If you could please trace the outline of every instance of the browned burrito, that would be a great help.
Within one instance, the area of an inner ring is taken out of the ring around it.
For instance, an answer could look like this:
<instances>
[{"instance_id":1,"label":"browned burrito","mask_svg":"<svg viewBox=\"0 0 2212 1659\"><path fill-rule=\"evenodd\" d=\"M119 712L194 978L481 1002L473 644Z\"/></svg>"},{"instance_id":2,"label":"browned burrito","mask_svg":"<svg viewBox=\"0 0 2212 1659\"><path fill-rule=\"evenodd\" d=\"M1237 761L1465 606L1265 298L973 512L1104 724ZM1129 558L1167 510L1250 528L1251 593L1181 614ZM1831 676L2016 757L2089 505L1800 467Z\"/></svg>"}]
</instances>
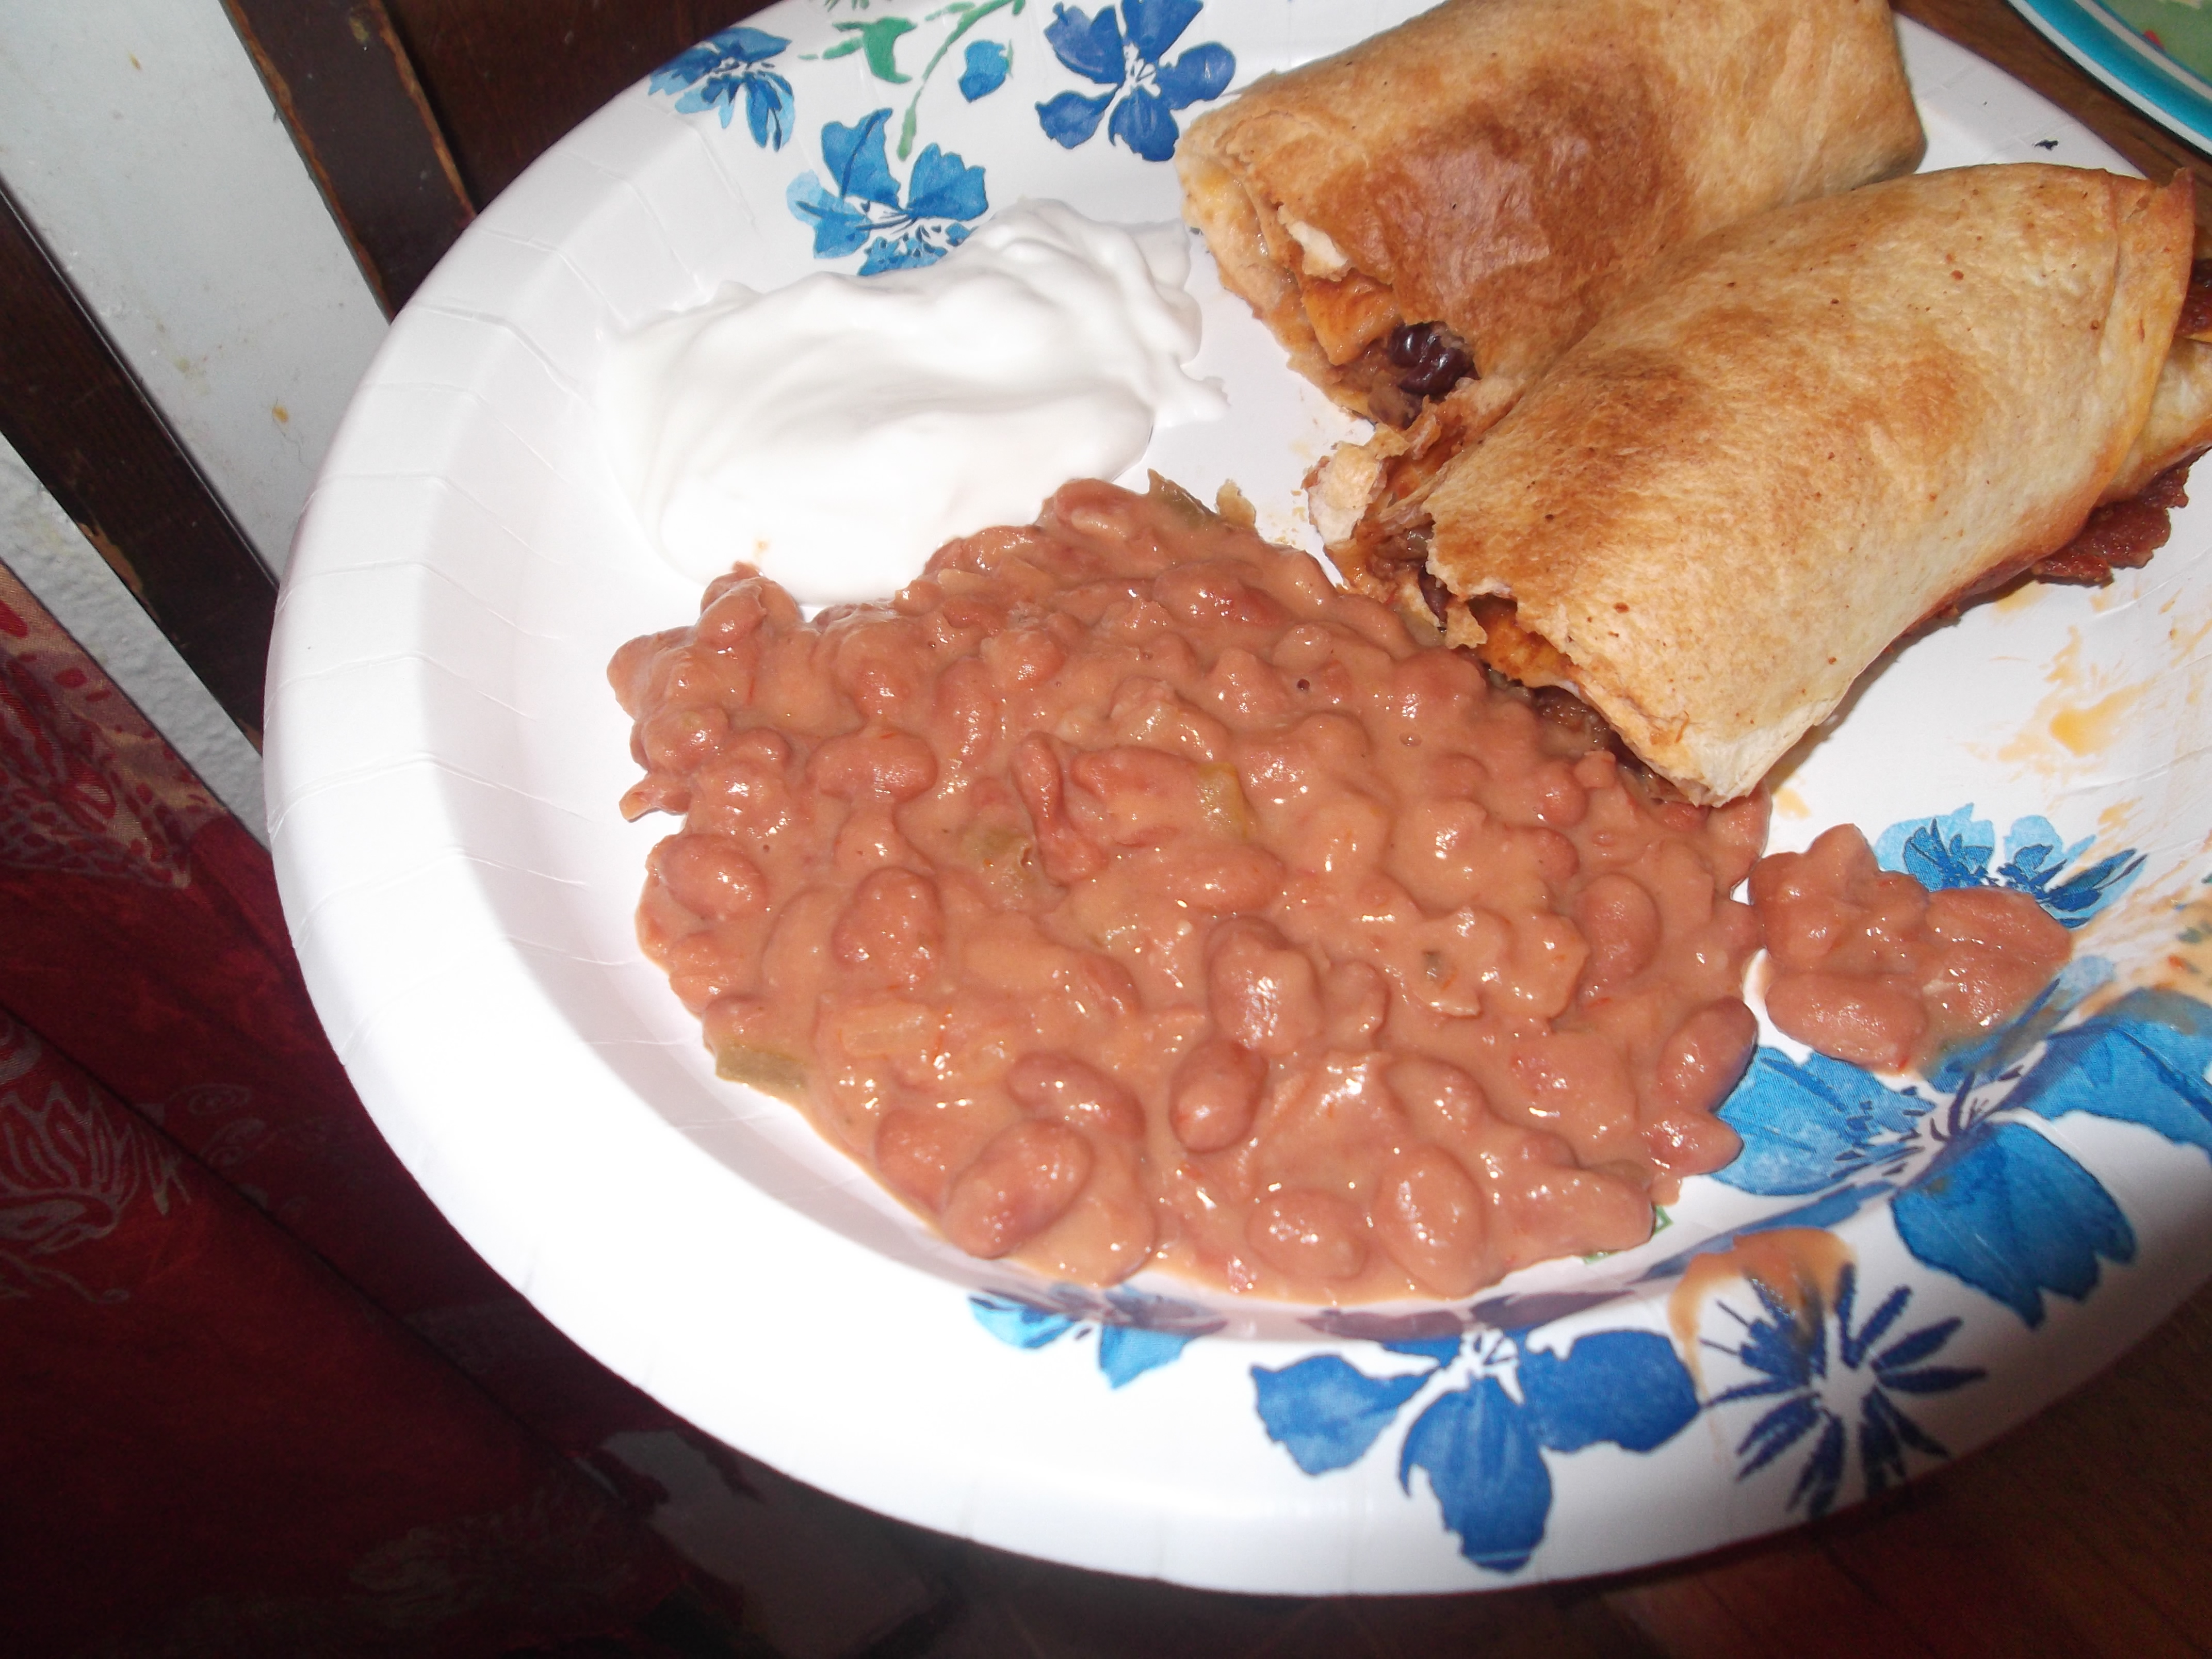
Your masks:
<instances>
[{"instance_id":1,"label":"browned burrito","mask_svg":"<svg viewBox=\"0 0 2212 1659\"><path fill-rule=\"evenodd\" d=\"M1886 0L1453 0L1334 57L1266 78L1192 125L1176 153L1189 221L1204 233L1227 287L1248 301L1287 349L1294 366L1351 409L1395 428L1410 425L1425 403L1451 401L1454 424L1470 434L1498 413L1657 256L1747 215L1910 170L1924 148Z\"/></svg>"},{"instance_id":2,"label":"browned burrito","mask_svg":"<svg viewBox=\"0 0 2212 1659\"><path fill-rule=\"evenodd\" d=\"M1917 623L2066 548L2110 489L2139 485L2212 441L2212 395L2198 346L2174 337L2191 262L2191 191L2186 173L2165 188L2099 172L2021 164L1921 174L1778 210L1721 231L1655 266L1485 437L1404 491L1388 491L1333 553L1353 585L1443 622L1447 636L1524 684L1562 686L1596 708L1637 756L1696 801L1745 794L1885 649ZM2164 424L2146 434L2156 398Z\"/></svg>"}]
</instances>

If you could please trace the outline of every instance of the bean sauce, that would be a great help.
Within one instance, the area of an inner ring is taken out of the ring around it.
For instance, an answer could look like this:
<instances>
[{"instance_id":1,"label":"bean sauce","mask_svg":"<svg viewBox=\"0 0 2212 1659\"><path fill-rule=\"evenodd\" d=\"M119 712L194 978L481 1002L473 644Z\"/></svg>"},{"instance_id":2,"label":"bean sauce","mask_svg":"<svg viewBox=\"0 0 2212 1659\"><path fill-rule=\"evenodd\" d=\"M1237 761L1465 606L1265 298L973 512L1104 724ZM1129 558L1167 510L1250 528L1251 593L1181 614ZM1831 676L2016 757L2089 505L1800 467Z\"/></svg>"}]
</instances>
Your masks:
<instances>
[{"instance_id":1,"label":"bean sauce","mask_svg":"<svg viewBox=\"0 0 2212 1659\"><path fill-rule=\"evenodd\" d=\"M627 645L611 667L646 773L623 808L684 817L652 856L638 919L641 943L702 1024L721 1074L785 1097L961 1249L1092 1285L1116 1282L1147 1262L1236 1292L1333 1302L1465 1294L1529 1261L1636 1245L1685 1176L1725 1164L1739 1141L1713 1111L1747 1066L1757 1030L1739 992L1762 933L1753 908L1729 897L1764 846L1763 797L1711 811L1655 797L1609 753L1489 684L1471 658L1417 643L1387 608L1334 588L1318 563L1213 517L1171 485L1145 496L1085 482L1061 489L1038 524L953 541L895 599L802 615L783 590L743 567L709 586L696 624Z\"/></svg>"}]
</instances>

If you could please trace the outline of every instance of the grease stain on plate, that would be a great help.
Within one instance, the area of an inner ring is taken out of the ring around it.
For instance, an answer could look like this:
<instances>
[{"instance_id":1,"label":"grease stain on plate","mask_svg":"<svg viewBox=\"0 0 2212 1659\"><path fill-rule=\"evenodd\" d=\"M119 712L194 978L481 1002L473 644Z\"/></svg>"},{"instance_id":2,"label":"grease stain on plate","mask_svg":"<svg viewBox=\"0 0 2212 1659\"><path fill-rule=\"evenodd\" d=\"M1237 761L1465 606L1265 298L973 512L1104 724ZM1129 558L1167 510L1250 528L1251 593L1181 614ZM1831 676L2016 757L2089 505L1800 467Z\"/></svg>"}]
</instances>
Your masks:
<instances>
[{"instance_id":1,"label":"grease stain on plate","mask_svg":"<svg viewBox=\"0 0 2212 1659\"><path fill-rule=\"evenodd\" d=\"M2054 653L2043 678L2051 688L2013 737L1996 749L1993 758L2007 764L2032 769L2052 781L2070 780L2083 763L2101 760L2113 743L2130 731L2129 716L2153 687L2133 671L2089 659L2081 628L2067 629L2067 642Z\"/></svg>"},{"instance_id":2,"label":"grease stain on plate","mask_svg":"<svg viewBox=\"0 0 2212 1659\"><path fill-rule=\"evenodd\" d=\"M1777 816L1793 820L1803 820L1811 817L1812 808L1803 796L1792 787L1785 785L1775 789L1771 795L1772 810Z\"/></svg>"},{"instance_id":3,"label":"grease stain on plate","mask_svg":"<svg viewBox=\"0 0 2212 1659\"><path fill-rule=\"evenodd\" d=\"M2048 726L2052 737L2078 757L2090 757L2102 752L2121 729L2124 721L2148 689L2141 684L2117 690L2086 707L2066 707L2051 716Z\"/></svg>"}]
</instances>

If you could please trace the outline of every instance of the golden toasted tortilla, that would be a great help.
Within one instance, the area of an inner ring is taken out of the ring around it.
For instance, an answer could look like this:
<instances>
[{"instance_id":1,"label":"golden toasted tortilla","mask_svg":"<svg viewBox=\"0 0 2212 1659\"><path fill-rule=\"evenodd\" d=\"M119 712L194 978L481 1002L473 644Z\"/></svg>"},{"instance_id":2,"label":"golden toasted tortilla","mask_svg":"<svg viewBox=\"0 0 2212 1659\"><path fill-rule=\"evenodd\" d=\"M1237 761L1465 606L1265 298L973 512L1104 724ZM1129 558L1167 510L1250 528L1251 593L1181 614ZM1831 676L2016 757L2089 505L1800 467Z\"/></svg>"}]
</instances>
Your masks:
<instances>
[{"instance_id":1,"label":"golden toasted tortilla","mask_svg":"<svg viewBox=\"0 0 2212 1659\"><path fill-rule=\"evenodd\" d=\"M1442 323L1468 346L1492 412L1576 338L1626 284L1662 252L1752 213L1906 171L1924 148L1886 0L1448 0L1447 3L1333 57L1262 81L1193 124L1176 149L1188 221L1204 233L1228 287L1246 299L1289 350L1294 366L1356 411L1404 426L1420 395L1441 395L1457 376L1410 400L1398 387L1407 368L1388 362L1387 338L1398 324Z\"/></svg>"},{"instance_id":2,"label":"golden toasted tortilla","mask_svg":"<svg viewBox=\"0 0 2212 1659\"><path fill-rule=\"evenodd\" d=\"M1778 210L1722 231L1664 262L1587 334L1486 437L1443 467L1425 498L1430 594L1448 588L1447 633L1525 680L1565 684L1599 710L1638 756L1698 801L1744 794L1897 637L1952 600L2055 551L2073 538L2142 434L2167 360L2191 261L2191 191L2185 173L2166 188L2094 171L2010 165L1922 174ZM1358 584L1425 611L1419 566L1368 565ZM2193 346L2176 395L2197 386Z\"/></svg>"},{"instance_id":3,"label":"golden toasted tortilla","mask_svg":"<svg viewBox=\"0 0 2212 1659\"><path fill-rule=\"evenodd\" d=\"M2106 501L2133 498L2162 472L2203 453L2212 445L2212 345L2187 336L2177 337L2160 372L2148 417L2122 467L2103 490L2100 499Z\"/></svg>"}]
</instances>

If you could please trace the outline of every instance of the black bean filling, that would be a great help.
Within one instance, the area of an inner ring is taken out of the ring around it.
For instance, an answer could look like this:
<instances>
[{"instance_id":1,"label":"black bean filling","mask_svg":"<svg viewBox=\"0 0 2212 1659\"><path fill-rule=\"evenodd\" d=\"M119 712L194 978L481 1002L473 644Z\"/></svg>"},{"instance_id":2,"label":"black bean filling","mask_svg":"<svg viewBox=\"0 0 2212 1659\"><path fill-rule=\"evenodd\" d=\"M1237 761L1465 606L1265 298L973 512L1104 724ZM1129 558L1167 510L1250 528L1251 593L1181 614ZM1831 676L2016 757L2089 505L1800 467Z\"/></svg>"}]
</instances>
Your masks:
<instances>
[{"instance_id":1,"label":"black bean filling","mask_svg":"<svg viewBox=\"0 0 2212 1659\"><path fill-rule=\"evenodd\" d=\"M1399 325L1388 337L1385 350L1388 362L1401 372L1395 385L1414 398L1427 398L1443 396L1462 380L1477 373L1473 354L1462 337L1439 322Z\"/></svg>"},{"instance_id":2,"label":"black bean filling","mask_svg":"<svg viewBox=\"0 0 2212 1659\"><path fill-rule=\"evenodd\" d=\"M1431 614L1440 629L1447 626L1447 607L1450 597L1449 590L1438 577L1424 567L1418 573L1418 582L1420 593Z\"/></svg>"},{"instance_id":3,"label":"black bean filling","mask_svg":"<svg viewBox=\"0 0 2212 1659\"><path fill-rule=\"evenodd\" d=\"M1390 564L1425 565L1432 544L1432 522L1425 516L1414 526L1389 533L1377 540L1370 556L1370 566Z\"/></svg>"}]
</instances>

